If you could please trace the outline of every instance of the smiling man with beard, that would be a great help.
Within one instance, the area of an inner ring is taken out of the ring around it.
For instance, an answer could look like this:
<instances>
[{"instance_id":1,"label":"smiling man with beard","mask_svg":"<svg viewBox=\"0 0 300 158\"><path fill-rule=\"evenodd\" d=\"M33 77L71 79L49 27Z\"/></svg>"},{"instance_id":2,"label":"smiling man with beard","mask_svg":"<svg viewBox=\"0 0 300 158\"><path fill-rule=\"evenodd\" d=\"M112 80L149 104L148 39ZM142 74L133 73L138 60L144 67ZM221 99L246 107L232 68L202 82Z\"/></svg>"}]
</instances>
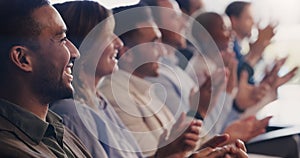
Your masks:
<instances>
[{"instance_id":1,"label":"smiling man with beard","mask_svg":"<svg viewBox=\"0 0 300 158\"><path fill-rule=\"evenodd\" d=\"M72 96L73 88L71 83L73 79L72 70L74 60L79 57L79 52L74 46L66 37L66 26L57 11L51 6L47 0L10 0L10 1L0 1L0 17L1 21L0 32L0 73L1 77L0 86L0 157L91 157L82 144L67 128L62 125L61 120L57 115L48 110L48 104L55 100Z\"/></svg>"}]
</instances>

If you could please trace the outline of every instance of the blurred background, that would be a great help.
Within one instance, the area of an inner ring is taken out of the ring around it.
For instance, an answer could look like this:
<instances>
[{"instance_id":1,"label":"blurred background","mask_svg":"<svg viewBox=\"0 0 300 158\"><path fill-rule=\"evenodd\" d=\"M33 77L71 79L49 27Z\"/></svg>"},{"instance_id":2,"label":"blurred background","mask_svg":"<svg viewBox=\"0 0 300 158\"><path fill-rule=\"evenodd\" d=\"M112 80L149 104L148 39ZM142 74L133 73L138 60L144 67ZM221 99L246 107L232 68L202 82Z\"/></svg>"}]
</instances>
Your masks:
<instances>
[{"instance_id":1,"label":"blurred background","mask_svg":"<svg viewBox=\"0 0 300 158\"><path fill-rule=\"evenodd\" d=\"M274 58L283 58L281 57L290 56L287 62L281 70L280 74L284 74L295 66L300 66L300 9L299 11L300 1L298 0L287 0L283 1L265 0L252 0L253 6L254 19L259 27L264 28L268 23L274 24L278 24L275 37L274 37L271 45L265 50L263 62L257 65L256 70L256 78L260 79L262 77L261 75L265 70L266 65L271 65ZM212 11L223 14L226 6L235 0L203 0L207 11ZM115 7L122 6L131 5L139 2L139 0L98 0L99 3L110 9ZM296 77L287 84L300 84L300 70ZM68 0L51 0L51 3L62 3ZM252 39L256 39L257 30L253 28ZM245 49L244 52L247 52L247 45L244 45Z\"/></svg>"},{"instance_id":2,"label":"blurred background","mask_svg":"<svg viewBox=\"0 0 300 158\"><path fill-rule=\"evenodd\" d=\"M263 28L269 24L277 25L276 32L271 44L267 48L265 51L262 62L257 65L255 77L258 79L262 78L262 75L268 65L272 65L272 61L277 58L289 57L286 63L282 68L280 72L281 76L296 66L300 66L300 8L299 10L300 0L287 0L283 1L275 0L252 0L254 17L258 27ZM296 76L289 82L285 85L279 88L279 100L264 108L262 110L258 115L264 116L269 115L277 116L270 121L285 124L289 123L300 125L300 115L298 114L300 109L299 103L300 95L300 69ZM206 11L212 11L223 14L225 9L228 4L235 0L203 0L204 2ZM120 6L132 5L133 4L138 3L138 0L98 0L99 3L109 9ZM255 40L257 35L257 29L254 28L252 32L252 36L250 40ZM64 2L67 0L51 0L51 4ZM249 48L246 44L244 52L247 52Z\"/></svg>"}]
</instances>

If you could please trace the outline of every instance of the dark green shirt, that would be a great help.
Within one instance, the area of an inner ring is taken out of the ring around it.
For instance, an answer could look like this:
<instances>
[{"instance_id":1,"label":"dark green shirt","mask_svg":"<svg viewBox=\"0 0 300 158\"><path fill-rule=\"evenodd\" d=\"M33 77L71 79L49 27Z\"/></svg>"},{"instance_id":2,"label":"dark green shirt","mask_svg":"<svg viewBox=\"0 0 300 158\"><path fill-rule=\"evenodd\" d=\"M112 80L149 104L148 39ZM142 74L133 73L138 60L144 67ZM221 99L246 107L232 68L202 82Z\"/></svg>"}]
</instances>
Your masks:
<instances>
[{"instance_id":1,"label":"dark green shirt","mask_svg":"<svg viewBox=\"0 0 300 158\"><path fill-rule=\"evenodd\" d=\"M72 134L68 129L63 126L61 118L51 111L49 109L45 122L33 114L18 106L6 101L0 99L0 157L48 157L69 158L90 157L86 149L82 144L77 137Z\"/></svg>"}]
</instances>

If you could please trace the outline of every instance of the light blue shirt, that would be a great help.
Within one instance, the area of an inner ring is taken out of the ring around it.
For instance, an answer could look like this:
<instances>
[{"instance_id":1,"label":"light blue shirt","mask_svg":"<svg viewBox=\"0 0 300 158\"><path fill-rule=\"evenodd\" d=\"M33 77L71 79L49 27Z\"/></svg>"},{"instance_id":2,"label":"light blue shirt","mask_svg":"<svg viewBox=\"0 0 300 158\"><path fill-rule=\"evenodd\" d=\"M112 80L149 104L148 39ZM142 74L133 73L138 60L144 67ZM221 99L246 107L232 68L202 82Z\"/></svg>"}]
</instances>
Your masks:
<instances>
[{"instance_id":1,"label":"light blue shirt","mask_svg":"<svg viewBox=\"0 0 300 158\"><path fill-rule=\"evenodd\" d=\"M88 106L73 100L69 99L61 100L52 104L50 108L55 112L60 115L63 119L63 123L74 132L87 147L91 153L93 157L99 157L98 150L104 149L108 157L124 158L125 157L139 158L144 156L138 151L141 151L136 141L132 135L127 129L122 122L113 109L104 98L99 98L99 102L100 100L98 108L100 109L96 112Z\"/></svg>"},{"instance_id":2,"label":"light blue shirt","mask_svg":"<svg viewBox=\"0 0 300 158\"><path fill-rule=\"evenodd\" d=\"M156 94L161 101L166 104L175 117L176 118L178 118L182 112L183 112L187 113L190 109L189 100L189 96L192 89L192 88L196 86L195 82L191 79L189 75L172 61L172 60L167 57L161 57L160 62L161 64L159 70L159 76L157 77L150 77L144 78L147 80L155 84L156 82L156 85L154 85Z\"/></svg>"}]
</instances>

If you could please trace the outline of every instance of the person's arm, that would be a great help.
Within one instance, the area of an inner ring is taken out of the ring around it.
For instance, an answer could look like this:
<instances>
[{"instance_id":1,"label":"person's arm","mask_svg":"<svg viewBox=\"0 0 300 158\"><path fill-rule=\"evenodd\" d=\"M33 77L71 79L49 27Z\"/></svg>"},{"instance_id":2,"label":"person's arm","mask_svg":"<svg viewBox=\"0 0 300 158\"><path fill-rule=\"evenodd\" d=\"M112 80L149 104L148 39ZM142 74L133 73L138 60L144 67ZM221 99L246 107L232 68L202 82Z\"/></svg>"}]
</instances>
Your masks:
<instances>
[{"instance_id":1,"label":"person's arm","mask_svg":"<svg viewBox=\"0 0 300 158\"><path fill-rule=\"evenodd\" d=\"M170 157L186 157L190 152L194 151L197 144L199 140L200 130L202 123L201 121L196 119L191 121L192 122L186 122L186 114L182 113L179 119L173 126L170 132L170 136L166 140L167 132L166 130L160 137L160 142L159 146L163 146L156 151L155 157L159 158Z\"/></svg>"},{"instance_id":2,"label":"person's arm","mask_svg":"<svg viewBox=\"0 0 300 158\"><path fill-rule=\"evenodd\" d=\"M243 111L252 106L256 105L267 93L270 88L270 86L268 83L264 83L257 85L259 86L253 85L248 83L248 77L249 75L247 71L243 71L240 76L240 78L238 86L238 92L234 103L236 107L235 108L239 111Z\"/></svg>"},{"instance_id":3,"label":"person's arm","mask_svg":"<svg viewBox=\"0 0 300 158\"><path fill-rule=\"evenodd\" d=\"M229 136L228 134L224 134L222 135L217 135L209 140L205 143L202 146L199 151L193 153L190 157L191 158L214 158L225 157L232 158L230 157L241 158L247 158L248 156L246 152L246 148L244 144L241 140L238 139L233 142L232 144L226 145L221 145L228 141L230 137Z\"/></svg>"},{"instance_id":4,"label":"person's arm","mask_svg":"<svg viewBox=\"0 0 300 158\"><path fill-rule=\"evenodd\" d=\"M268 125L269 121L272 117L267 117L261 120L258 120L254 117L256 116L249 116L249 117L242 119L237 120L228 125L225 130L224 133L228 133L230 135L230 139L225 143L231 143L237 139L240 139L246 142L253 138L255 138L254 137L266 132L266 126Z\"/></svg>"},{"instance_id":5,"label":"person's arm","mask_svg":"<svg viewBox=\"0 0 300 158\"><path fill-rule=\"evenodd\" d=\"M276 26L268 25L266 28L262 29L258 29L258 38L254 43L250 44L250 49L249 53L245 56L245 61L247 61L253 68L257 63L262 57L262 55L266 47L271 43L271 39L274 37L275 33L274 29L275 29Z\"/></svg>"},{"instance_id":6,"label":"person's arm","mask_svg":"<svg viewBox=\"0 0 300 158\"><path fill-rule=\"evenodd\" d=\"M267 72L265 77L264 78L261 82L263 84L268 84L272 87L271 88L277 91L277 88L284 84L290 80L295 76L297 71L298 71L298 67L295 67L290 71L286 74L280 77L278 74L281 68L285 63L287 59L288 58L282 58L284 59L280 59L275 62L275 66L273 67L271 71Z\"/></svg>"}]
</instances>

